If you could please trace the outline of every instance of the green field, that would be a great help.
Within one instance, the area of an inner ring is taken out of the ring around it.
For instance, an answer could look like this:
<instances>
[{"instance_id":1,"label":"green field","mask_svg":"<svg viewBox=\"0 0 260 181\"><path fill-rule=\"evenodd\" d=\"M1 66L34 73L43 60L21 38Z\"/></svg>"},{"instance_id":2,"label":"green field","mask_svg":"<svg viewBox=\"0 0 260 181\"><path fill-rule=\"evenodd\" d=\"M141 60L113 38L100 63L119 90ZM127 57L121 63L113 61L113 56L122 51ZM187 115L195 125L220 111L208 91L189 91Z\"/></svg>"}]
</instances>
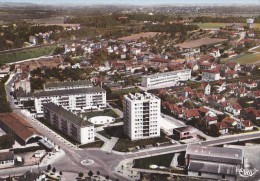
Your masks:
<instances>
[{"instance_id":1,"label":"green field","mask_svg":"<svg viewBox=\"0 0 260 181\"><path fill-rule=\"evenodd\" d=\"M194 24L199 26L201 29L205 29L218 28L223 27L231 23L194 23ZM255 25L254 23L254 28L260 29L260 23L256 23ZM246 23L242 24L242 25L246 26Z\"/></svg>"},{"instance_id":2,"label":"green field","mask_svg":"<svg viewBox=\"0 0 260 181\"><path fill-rule=\"evenodd\" d=\"M241 65L250 64L257 63L255 64L260 64L260 54L253 54L247 53L243 55L236 58L231 59L230 61L240 63Z\"/></svg>"},{"instance_id":3,"label":"green field","mask_svg":"<svg viewBox=\"0 0 260 181\"><path fill-rule=\"evenodd\" d=\"M107 109L103 111L95 111L82 113L82 115L87 117L88 118L94 117L97 116L109 116L114 118L118 118L119 116L117 113L110 109Z\"/></svg>"},{"instance_id":4,"label":"green field","mask_svg":"<svg viewBox=\"0 0 260 181\"><path fill-rule=\"evenodd\" d=\"M51 45L49 46L39 47L31 49L25 50L17 51L10 53L1 54L0 57L0 64L15 62L32 58L35 58L46 55L50 55L55 49L58 46L56 45Z\"/></svg>"},{"instance_id":5,"label":"green field","mask_svg":"<svg viewBox=\"0 0 260 181\"><path fill-rule=\"evenodd\" d=\"M168 154L156 156L145 158L138 159L134 160L134 166L132 167L137 168L146 169L150 169L149 166L152 165L162 166L168 168L170 165L174 155L174 153L169 153L171 154Z\"/></svg>"}]
</instances>

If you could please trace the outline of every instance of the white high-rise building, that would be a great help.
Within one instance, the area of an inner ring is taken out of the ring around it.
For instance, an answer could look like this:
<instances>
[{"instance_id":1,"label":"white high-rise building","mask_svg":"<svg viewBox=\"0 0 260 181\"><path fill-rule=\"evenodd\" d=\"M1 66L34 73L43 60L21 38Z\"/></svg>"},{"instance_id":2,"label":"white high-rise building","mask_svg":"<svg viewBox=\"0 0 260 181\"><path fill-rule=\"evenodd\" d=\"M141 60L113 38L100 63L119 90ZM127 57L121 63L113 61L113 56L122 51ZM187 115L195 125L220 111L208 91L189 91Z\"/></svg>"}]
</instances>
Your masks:
<instances>
[{"instance_id":1,"label":"white high-rise building","mask_svg":"<svg viewBox=\"0 0 260 181\"><path fill-rule=\"evenodd\" d=\"M132 94L126 95L125 94L123 103L124 111L124 132L131 140L148 139L146 138L159 137L160 135L160 123L159 123L161 111L161 102L160 98L157 97L152 94L146 92L144 93L137 93L134 95Z\"/></svg>"}]
</instances>

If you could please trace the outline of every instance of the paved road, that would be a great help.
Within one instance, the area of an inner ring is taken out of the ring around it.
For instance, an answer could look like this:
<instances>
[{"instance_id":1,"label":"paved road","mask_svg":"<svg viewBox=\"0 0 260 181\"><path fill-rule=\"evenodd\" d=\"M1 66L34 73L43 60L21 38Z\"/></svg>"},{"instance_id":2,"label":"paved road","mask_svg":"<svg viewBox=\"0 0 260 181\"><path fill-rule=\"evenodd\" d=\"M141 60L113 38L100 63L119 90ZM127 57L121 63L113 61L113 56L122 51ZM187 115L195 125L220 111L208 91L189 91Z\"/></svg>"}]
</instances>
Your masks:
<instances>
[{"instance_id":1,"label":"paved road","mask_svg":"<svg viewBox=\"0 0 260 181\"><path fill-rule=\"evenodd\" d=\"M175 152L185 151L187 145L173 145L165 147L160 147L152 148L149 150L141 150L137 152L133 153L120 153L113 151L111 153L107 153L101 150L95 149L75 149L75 147L67 144L67 142L55 134L51 132L46 128L33 119L27 116L22 114L20 110L16 108L13 111L23 116L29 122L42 134L49 137L49 138L63 149L67 156L53 164L58 170L78 173L79 172L85 172L91 169L93 172L100 171L102 175L109 175L113 179L118 178L121 180L126 180L121 177L116 175L115 170L118 165L125 159L134 159L138 158ZM222 144L240 141L253 139L260 138L260 132L253 133L236 135L227 136L218 138L214 138L214 140L200 142L200 144L207 146L221 145ZM88 159L92 159L96 162L90 166L85 166L81 165L81 161L88 158ZM15 106L9 93L10 91L10 87L8 84L6 88L8 100L10 100L12 108ZM14 173L23 173L29 169L27 168L21 168ZM4 176L1 172L0 176Z\"/></svg>"}]
</instances>

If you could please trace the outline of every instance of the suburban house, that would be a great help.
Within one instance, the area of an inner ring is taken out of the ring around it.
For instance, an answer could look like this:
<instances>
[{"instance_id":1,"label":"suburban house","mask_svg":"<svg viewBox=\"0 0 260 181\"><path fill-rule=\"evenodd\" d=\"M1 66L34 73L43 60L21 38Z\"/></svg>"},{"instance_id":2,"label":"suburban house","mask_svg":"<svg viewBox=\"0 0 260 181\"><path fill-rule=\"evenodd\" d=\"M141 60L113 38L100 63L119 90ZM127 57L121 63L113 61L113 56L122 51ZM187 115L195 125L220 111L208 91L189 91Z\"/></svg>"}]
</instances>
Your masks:
<instances>
[{"instance_id":1,"label":"suburban house","mask_svg":"<svg viewBox=\"0 0 260 181\"><path fill-rule=\"evenodd\" d=\"M251 121L255 122L260 121L260 110L254 110L250 112L249 111L248 117Z\"/></svg>"},{"instance_id":2,"label":"suburban house","mask_svg":"<svg viewBox=\"0 0 260 181\"><path fill-rule=\"evenodd\" d=\"M226 123L229 128L235 128L237 126L238 122L234 119L230 117L227 117L223 119L222 122Z\"/></svg>"},{"instance_id":3,"label":"suburban house","mask_svg":"<svg viewBox=\"0 0 260 181\"><path fill-rule=\"evenodd\" d=\"M216 69L213 69L209 70L204 70L202 73L202 81L206 82L211 81L216 81L220 80L220 72Z\"/></svg>"},{"instance_id":4,"label":"suburban house","mask_svg":"<svg viewBox=\"0 0 260 181\"><path fill-rule=\"evenodd\" d=\"M205 116L203 119L204 123L205 121L206 126L209 126L213 124L216 124L218 120L218 117L216 116L210 117L212 116Z\"/></svg>"},{"instance_id":5,"label":"suburban house","mask_svg":"<svg viewBox=\"0 0 260 181\"><path fill-rule=\"evenodd\" d=\"M195 118L197 118L197 120L200 116L199 111L198 113L198 109L191 109L189 110L185 110L183 114L183 119L187 121L191 120Z\"/></svg>"},{"instance_id":6,"label":"suburban house","mask_svg":"<svg viewBox=\"0 0 260 181\"><path fill-rule=\"evenodd\" d=\"M235 116L239 116L240 114L240 110L241 112L242 108L238 103L234 102L229 102L227 108L226 106L226 111L231 113Z\"/></svg>"},{"instance_id":7,"label":"suburban house","mask_svg":"<svg viewBox=\"0 0 260 181\"><path fill-rule=\"evenodd\" d=\"M257 82L255 80L249 79L244 79L246 80L241 80L239 83L240 86L243 86L247 88L252 89L257 87Z\"/></svg>"},{"instance_id":8,"label":"suburban house","mask_svg":"<svg viewBox=\"0 0 260 181\"><path fill-rule=\"evenodd\" d=\"M237 127L237 129L239 129L243 131L252 131L253 130L255 125L249 120L245 120L241 122L240 122Z\"/></svg>"},{"instance_id":9,"label":"suburban house","mask_svg":"<svg viewBox=\"0 0 260 181\"><path fill-rule=\"evenodd\" d=\"M227 134L228 133L228 129L229 127L226 122L219 122L210 126L212 127L211 128L212 132L213 132L218 135L218 134L223 135Z\"/></svg>"}]
</instances>

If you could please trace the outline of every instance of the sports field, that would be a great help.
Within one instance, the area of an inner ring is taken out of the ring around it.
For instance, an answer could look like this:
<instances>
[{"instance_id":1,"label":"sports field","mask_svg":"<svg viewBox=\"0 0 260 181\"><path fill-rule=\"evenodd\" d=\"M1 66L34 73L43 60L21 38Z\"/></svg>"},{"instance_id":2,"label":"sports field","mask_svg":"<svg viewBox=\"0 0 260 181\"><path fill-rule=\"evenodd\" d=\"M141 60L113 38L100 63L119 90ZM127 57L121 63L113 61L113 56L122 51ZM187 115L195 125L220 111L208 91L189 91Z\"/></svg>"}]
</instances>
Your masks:
<instances>
[{"instance_id":1,"label":"sports field","mask_svg":"<svg viewBox=\"0 0 260 181\"><path fill-rule=\"evenodd\" d=\"M230 61L240 63L241 65L250 64L260 64L260 54L252 54L248 53L246 54L245 54L236 58L231 59Z\"/></svg>"}]
</instances>

